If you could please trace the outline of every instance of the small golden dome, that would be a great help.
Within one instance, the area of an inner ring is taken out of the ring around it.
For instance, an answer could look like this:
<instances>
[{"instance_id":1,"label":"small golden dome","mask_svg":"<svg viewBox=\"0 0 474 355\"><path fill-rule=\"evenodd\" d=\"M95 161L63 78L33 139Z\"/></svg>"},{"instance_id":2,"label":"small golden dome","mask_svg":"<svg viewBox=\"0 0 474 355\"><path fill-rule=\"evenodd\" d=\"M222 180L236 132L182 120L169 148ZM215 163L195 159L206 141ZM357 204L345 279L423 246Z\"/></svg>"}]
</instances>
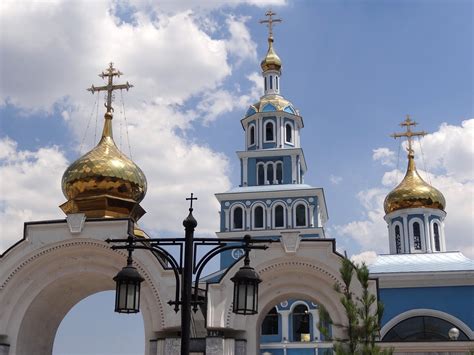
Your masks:
<instances>
[{"instance_id":1,"label":"small golden dome","mask_svg":"<svg viewBox=\"0 0 474 355\"><path fill-rule=\"evenodd\" d=\"M386 196L384 203L384 208L386 215L397 210L409 208L428 208L444 210L446 205L445 198L441 192L427 183L421 178L416 169L413 152L410 152L408 156L408 165L406 175L399 185Z\"/></svg>"},{"instance_id":2,"label":"small golden dome","mask_svg":"<svg viewBox=\"0 0 474 355\"><path fill-rule=\"evenodd\" d=\"M267 53L265 57L262 61L261 63L261 67L264 72L269 70L273 70L280 71L282 65L281 61L279 57L275 52L273 48L273 38L269 36L268 41L269 47Z\"/></svg>"},{"instance_id":3,"label":"small golden dome","mask_svg":"<svg viewBox=\"0 0 474 355\"><path fill-rule=\"evenodd\" d=\"M145 212L138 204L144 198L147 187L146 177L140 168L120 151L115 144L112 133L112 112L107 112L104 117L105 121L102 137L97 146L70 165L63 174L62 181L62 190L68 201L59 207L66 213L85 213L87 217L99 218L110 217L129 217L138 220Z\"/></svg>"}]
</instances>

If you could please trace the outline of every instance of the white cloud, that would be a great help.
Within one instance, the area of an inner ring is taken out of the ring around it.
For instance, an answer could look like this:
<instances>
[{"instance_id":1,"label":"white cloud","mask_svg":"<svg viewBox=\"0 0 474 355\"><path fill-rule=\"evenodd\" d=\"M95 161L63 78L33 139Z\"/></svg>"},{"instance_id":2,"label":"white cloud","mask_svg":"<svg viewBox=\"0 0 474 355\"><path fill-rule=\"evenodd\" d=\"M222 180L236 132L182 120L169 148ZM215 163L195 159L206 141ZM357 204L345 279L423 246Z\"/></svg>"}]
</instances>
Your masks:
<instances>
[{"instance_id":1,"label":"white cloud","mask_svg":"<svg viewBox=\"0 0 474 355\"><path fill-rule=\"evenodd\" d=\"M340 176L332 175L332 173L329 177L330 182L335 185L337 185L342 182L343 178Z\"/></svg>"},{"instance_id":2,"label":"white cloud","mask_svg":"<svg viewBox=\"0 0 474 355\"><path fill-rule=\"evenodd\" d=\"M249 17L242 17L236 18L231 16L226 20L231 36L227 44L227 48L230 54L235 55L238 59L237 64L239 64L245 60L249 60L256 61L257 57L256 47L256 43L252 41L250 33L248 29L245 25L245 22L249 20Z\"/></svg>"},{"instance_id":3,"label":"white cloud","mask_svg":"<svg viewBox=\"0 0 474 355\"><path fill-rule=\"evenodd\" d=\"M380 161L382 165L387 166L394 166L395 158L395 153L389 149L384 147L382 147L373 150L373 154L372 159L375 161Z\"/></svg>"},{"instance_id":4,"label":"white cloud","mask_svg":"<svg viewBox=\"0 0 474 355\"><path fill-rule=\"evenodd\" d=\"M11 244L21 238L23 233L23 225L25 221L63 218L63 216L58 206L64 199L61 192L61 177L67 165L67 161L63 153L56 147L45 147L36 151L18 150L16 142L8 138L2 138L0 142L0 229L0 253Z\"/></svg>"},{"instance_id":5,"label":"white cloud","mask_svg":"<svg viewBox=\"0 0 474 355\"><path fill-rule=\"evenodd\" d=\"M474 119L464 121L460 126L442 124L438 131L424 137L421 142L425 159L433 169L433 173L429 173L419 168L423 165L418 143L415 146L418 171L425 181L429 182L444 194L447 203L446 210L445 231L448 250L459 250L470 257L474 257L474 174L473 170L474 158ZM404 175L404 171L391 170L384 173L380 186L371 188L358 193L358 198L363 208L364 218L352 221L342 225L335 226L334 230L339 238L350 238L356 241L362 249L372 249L378 252L388 252L388 234L386 224L384 220L383 201L388 192L398 184Z\"/></svg>"},{"instance_id":6,"label":"white cloud","mask_svg":"<svg viewBox=\"0 0 474 355\"><path fill-rule=\"evenodd\" d=\"M377 257L377 253L374 251L366 251L359 254L352 255L350 258L355 264L360 265L363 263L368 266L374 263Z\"/></svg>"}]
</instances>

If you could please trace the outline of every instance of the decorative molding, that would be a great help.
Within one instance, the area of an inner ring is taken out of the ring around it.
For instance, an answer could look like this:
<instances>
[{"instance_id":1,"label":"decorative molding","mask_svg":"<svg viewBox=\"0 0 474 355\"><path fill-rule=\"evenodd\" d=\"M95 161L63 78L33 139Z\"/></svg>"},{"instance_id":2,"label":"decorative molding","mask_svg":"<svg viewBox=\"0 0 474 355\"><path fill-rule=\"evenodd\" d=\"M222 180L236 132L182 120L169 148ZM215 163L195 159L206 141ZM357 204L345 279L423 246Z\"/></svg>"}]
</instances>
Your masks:
<instances>
[{"instance_id":1,"label":"decorative molding","mask_svg":"<svg viewBox=\"0 0 474 355\"><path fill-rule=\"evenodd\" d=\"M66 219L71 234L80 234L82 231L86 219L86 215L83 213L76 213L72 214L67 214Z\"/></svg>"},{"instance_id":2,"label":"decorative molding","mask_svg":"<svg viewBox=\"0 0 474 355\"><path fill-rule=\"evenodd\" d=\"M281 232L281 236L280 241L285 252L285 253L289 254L293 254L297 252L301 238L301 236L299 236L299 232Z\"/></svg>"}]
</instances>

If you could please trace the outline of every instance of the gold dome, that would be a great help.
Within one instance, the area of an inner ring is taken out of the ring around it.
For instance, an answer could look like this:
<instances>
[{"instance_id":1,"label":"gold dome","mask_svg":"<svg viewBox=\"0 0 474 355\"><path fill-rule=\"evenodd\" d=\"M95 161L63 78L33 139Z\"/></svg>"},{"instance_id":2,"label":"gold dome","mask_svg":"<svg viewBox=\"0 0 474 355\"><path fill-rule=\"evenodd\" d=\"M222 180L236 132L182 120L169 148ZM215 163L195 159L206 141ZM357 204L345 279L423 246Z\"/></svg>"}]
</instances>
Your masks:
<instances>
[{"instance_id":1,"label":"gold dome","mask_svg":"<svg viewBox=\"0 0 474 355\"><path fill-rule=\"evenodd\" d=\"M249 107L256 112L262 112L267 104L273 105L276 109L276 111L284 111L286 107L290 107L290 111L294 111L294 114L298 115L300 113L294 107L291 102L286 99L282 96L277 94L273 94L269 95L265 95L257 102Z\"/></svg>"},{"instance_id":2,"label":"gold dome","mask_svg":"<svg viewBox=\"0 0 474 355\"><path fill-rule=\"evenodd\" d=\"M68 201L59 207L67 214L74 213L85 213L87 217L97 218L112 217L130 217L137 221L145 212L138 203L145 197L147 186L146 177L140 168L120 151L115 144L112 133L112 112L107 112L104 117L105 121L101 139L97 146L70 165L63 174L62 181L62 190Z\"/></svg>"},{"instance_id":3,"label":"gold dome","mask_svg":"<svg viewBox=\"0 0 474 355\"><path fill-rule=\"evenodd\" d=\"M410 152L408 156L408 165L406 175L399 185L386 196L384 203L384 208L386 215L397 210L409 208L428 208L444 210L446 205L445 198L441 192L427 183L421 178L416 169L413 152Z\"/></svg>"},{"instance_id":4,"label":"gold dome","mask_svg":"<svg viewBox=\"0 0 474 355\"><path fill-rule=\"evenodd\" d=\"M267 53L265 57L262 61L261 63L261 67L264 72L269 70L273 70L280 71L282 65L281 61L279 57L275 52L273 48L273 37L269 37L268 40L269 47Z\"/></svg>"}]
</instances>

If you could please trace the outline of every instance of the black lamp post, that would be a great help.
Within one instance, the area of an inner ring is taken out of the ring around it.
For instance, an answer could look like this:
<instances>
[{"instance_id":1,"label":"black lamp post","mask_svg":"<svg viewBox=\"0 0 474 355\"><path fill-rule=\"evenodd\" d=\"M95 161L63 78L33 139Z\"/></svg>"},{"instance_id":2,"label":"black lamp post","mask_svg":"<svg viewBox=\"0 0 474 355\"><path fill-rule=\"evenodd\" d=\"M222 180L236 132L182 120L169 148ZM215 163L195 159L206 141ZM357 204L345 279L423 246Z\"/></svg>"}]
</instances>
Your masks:
<instances>
[{"instance_id":1,"label":"black lamp post","mask_svg":"<svg viewBox=\"0 0 474 355\"><path fill-rule=\"evenodd\" d=\"M205 302L198 299L198 288L200 276L207 263L217 255L225 251L237 249L243 249L245 253L244 264L231 280L234 282L233 313L247 315L256 314L258 310L258 285L261 281L258 275L250 265L249 252L253 249L267 249L267 245L254 245L271 243L274 239L254 239L247 235L243 238L194 238L194 233L197 223L192 214L192 202L197 199L191 193L189 213L183 223L185 230L185 238L152 238L148 239L136 238L131 231L127 239L107 239L106 243L116 243L111 249L128 249L127 265L113 278L116 283L116 298L115 311L121 313L139 313L140 297L140 284L144 280L133 265L132 252L137 249L148 250L161 261L165 260L169 265L164 266L174 272L176 287L174 300L167 303L173 305L176 312L181 309L181 355L189 355L190 349L191 305L194 312L198 310L199 305ZM196 260L198 246L214 246L200 260ZM174 258L163 246L173 246L179 248L179 259ZM193 273L195 277L194 290L192 283Z\"/></svg>"}]
</instances>

